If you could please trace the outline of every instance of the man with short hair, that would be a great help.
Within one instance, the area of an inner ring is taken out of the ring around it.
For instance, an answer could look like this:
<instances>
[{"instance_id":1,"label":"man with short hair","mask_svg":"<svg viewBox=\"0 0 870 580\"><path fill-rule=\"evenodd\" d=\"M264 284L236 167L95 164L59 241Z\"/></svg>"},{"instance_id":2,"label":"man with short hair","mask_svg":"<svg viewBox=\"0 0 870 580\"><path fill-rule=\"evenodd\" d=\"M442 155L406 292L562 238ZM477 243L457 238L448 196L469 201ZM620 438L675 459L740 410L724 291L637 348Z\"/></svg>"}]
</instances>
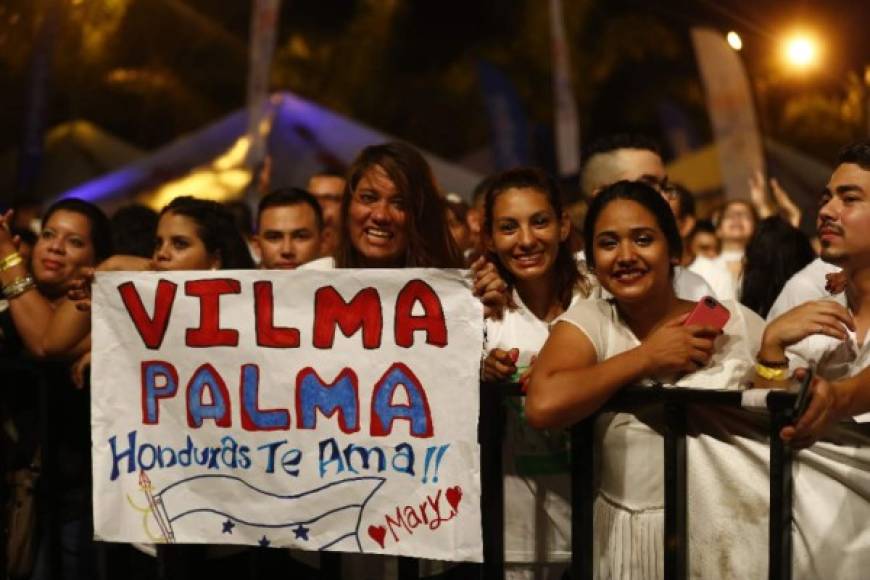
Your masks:
<instances>
[{"instance_id":1,"label":"man with short hair","mask_svg":"<svg viewBox=\"0 0 870 580\"><path fill-rule=\"evenodd\" d=\"M656 143L645 136L633 134L615 134L594 141L586 152L585 159L581 172L581 187L584 194L590 198L595 196L604 188L619 181L638 181L647 184L660 193L670 206L679 225L682 213L679 194L669 183L666 171ZM674 271L674 287L678 296L683 299L698 300L705 296L716 296L709 284L700 276L678 265Z\"/></svg>"},{"instance_id":2,"label":"man with short hair","mask_svg":"<svg viewBox=\"0 0 870 580\"><path fill-rule=\"evenodd\" d=\"M256 244L259 249L261 257L260 267L264 269L294 269L319 257L322 249L323 214L317 199L306 191L296 188L284 188L271 192L261 199L258 208Z\"/></svg>"},{"instance_id":3,"label":"man with short hair","mask_svg":"<svg viewBox=\"0 0 870 580\"><path fill-rule=\"evenodd\" d=\"M870 481L869 416L859 414L870 410L868 371L870 360L870 246L870 139L845 147L820 199L817 227L824 261L843 267L847 288L832 299L809 301L789 311L770 323L765 331L759 354L759 374L778 365L792 370L813 366L817 377L810 406L795 426L784 427L780 435L796 447L805 447L824 434L828 436L797 456L795 479L794 517L795 561L801 564L795 575L828 578L862 577L870 567Z\"/></svg>"},{"instance_id":4,"label":"man with short hair","mask_svg":"<svg viewBox=\"0 0 870 580\"><path fill-rule=\"evenodd\" d=\"M591 198L607 186L622 180L644 182L660 192L671 205L676 216L677 212L672 202L679 197L671 193L667 173L662 160L659 146L654 140L642 135L631 133L618 133L595 140L585 152L583 167L581 173L581 189L586 196Z\"/></svg>"},{"instance_id":5,"label":"man with short hair","mask_svg":"<svg viewBox=\"0 0 870 580\"><path fill-rule=\"evenodd\" d=\"M773 360L787 360L792 369L814 365L816 373L828 381L834 381L850 377L870 366L870 342L863 337L870 328L870 237L867 233L870 229L870 140L848 146L841 151L837 165L822 195L817 222L817 229L821 246L821 257L826 262L841 267L846 280L846 290L826 300L811 300L790 310L769 324L765 337L786 336L780 328L798 325L804 338L797 343L780 344L775 340L764 340L760 354L763 358ZM851 321L849 326L827 314L819 315L815 311L822 307L835 308ZM832 301L841 306L829 306Z\"/></svg>"},{"instance_id":6,"label":"man with short hair","mask_svg":"<svg viewBox=\"0 0 870 580\"><path fill-rule=\"evenodd\" d=\"M331 256L338 244L341 219L340 211L346 188L346 181L344 177L334 173L322 172L312 175L309 179L307 187L308 192L315 197L321 208L323 219L323 229L322 234L323 244L321 256Z\"/></svg>"}]
</instances>

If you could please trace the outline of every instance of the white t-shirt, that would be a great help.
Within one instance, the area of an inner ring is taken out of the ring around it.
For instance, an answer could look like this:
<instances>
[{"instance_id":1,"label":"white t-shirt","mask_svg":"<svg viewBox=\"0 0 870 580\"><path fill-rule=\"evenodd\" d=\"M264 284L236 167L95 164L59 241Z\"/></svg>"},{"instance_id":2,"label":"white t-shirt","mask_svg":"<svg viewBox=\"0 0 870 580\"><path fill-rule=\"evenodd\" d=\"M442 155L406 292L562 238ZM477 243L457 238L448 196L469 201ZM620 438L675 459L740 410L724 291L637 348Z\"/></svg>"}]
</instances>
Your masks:
<instances>
[{"instance_id":1,"label":"white t-shirt","mask_svg":"<svg viewBox=\"0 0 870 580\"><path fill-rule=\"evenodd\" d=\"M504 522L505 560L509 563L530 563L538 561L569 562L571 557L571 543L570 466L568 454L568 434L566 430L538 430L528 427L523 416L523 399L509 397L506 401L507 419L505 443L503 447L504 483ZM516 348L520 351L517 366L520 371L527 367L532 356L537 354L549 335L550 325L533 314L523 303L518 293L514 290L513 299L518 308L506 311L501 320L487 320L484 350L488 354L493 348L508 349ZM572 305L582 298L575 294Z\"/></svg>"},{"instance_id":2,"label":"white t-shirt","mask_svg":"<svg viewBox=\"0 0 870 580\"><path fill-rule=\"evenodd\" d=\"M686 300L697 301L706 296L722 299L708 283L704 278L686 268L677 265L674 269L674 287L675 293L678 297Z\"/></svg>"},{"instance_id":3,"label":"white t-shirt","mask_svg":"<svg viewBox=\"0 0 870 580\"><path fill-rule=\"evenodd\" d=\"M729 270L726 260L719 256L714 259L698 256L688 267L689 271L702 277L712 288L716 296L721 300L736 300L738 292L736 282L734 277Z\"/></svg>"},{"instance_id":4,"label":"white t-shirt","mask_svg":"<svg viewBox=\"0 0 870 580\"><path fill-rule=\"evenodd\" d=\"M794 274L786 283L768 312L767 320L770 321L789 310L806 302L832 296L826 289L826 274L840 271L840 267L826 262L820 258L816 258L801 270Z\"/></svg>"},{"instance_id":5,"label":"white t-shirt","mask_svg":"<svg viewBox=\"0 0 870 580\"><path fill-rule=\"evenodd\" d=\"M597 578L663 578L663 460L661 407L651 406L635 409L634 413L602 413L596 423L596 448L599 459L599 492L594 505L595 530L594 558ZM733 514L717 520L710 517L725 506L743 502L753 507L767 509L763 493L767 485L767 473L754 462L734 462L734 442L727 439L733 427L716 429L723 421L714 414L694 410L688 415L690 429L703 424L705 434L712 430L723 433L722 437L695 434L687 440L690 514L690 568L692 577L755 578L767 563L758 560L767 554L757 548L766 543L767 524L732 526ZM716 344L714 356L705 368L679 379L675 385L705 389L737 389L742 381L751 374L764 322L754 313L731 300L722 303L732 314ZM599 363L634 348L641 343L622 320L614 303L608 300L595 299L580 302L559 319L580 329L592 343Z\"/></svg>"}]
</instances>

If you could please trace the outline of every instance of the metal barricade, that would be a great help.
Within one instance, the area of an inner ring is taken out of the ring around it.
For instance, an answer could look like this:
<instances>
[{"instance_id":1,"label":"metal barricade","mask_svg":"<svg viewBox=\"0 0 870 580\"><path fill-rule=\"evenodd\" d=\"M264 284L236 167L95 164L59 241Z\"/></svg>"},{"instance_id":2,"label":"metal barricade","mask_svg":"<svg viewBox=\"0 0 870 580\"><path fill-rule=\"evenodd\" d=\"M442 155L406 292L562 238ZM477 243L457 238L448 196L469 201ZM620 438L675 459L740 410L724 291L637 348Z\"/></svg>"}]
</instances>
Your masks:
<instances>
[{"instance_id":1,"label":"metal barricade","mask_svg":"<svg viewBox=\"0 0 870 580\"><path fill-rule=\"evenodd\" d=\"M664 407L664 426L663 446L664 456L664 577L671 579L688 578L686 418L687 406L696 405L736 409L743 408L743 395L740 391L706 390L673 387L632 387L623 389L608 401L601 411L629 411L638 405L660 404ZM779 437L780 428L789 423L796 395L783 391L767 391L764 403L770 415L770 470L769 579L786 580L791 578L792 558L791 533L792 511L792 487L791 452ZM593 415L571 429L572 557L570 572L572 580L591 579L593 575L593 504L596 491L593 486L594 446L593 428L597 415ZM494 518L495 496L503 503L503 488L494 482L493 464L481 462L485 479L489 481L483 488L487 516L484 520L485 579L503 579L503 554L493 554L487 548L487 540L493 549L504 546L499 536L503 531L492 527L493 522L503 522L503 513ZM493 399L508 396L523 396L518 385L484 384L481 399L497 409L481 407L481 425L487 413L493 415L487 419L499 424L486 426L497 434L504 429L500 407ZM485 450L482 437L482 456L500 456L500 447Z\"/></svg>"},{"instance_id":2,"label":"metal barricade","mask_svg":"<svg viewBox=\"0 0 870 580\"><path fill-rule=\"evenodd\" d=\"M624 388L606 404L602 411L628 410L639 404L662 404L664 409L664 562L665 578L688 578L688 554L686 500L686 414L688 405L697 405L737 409L742 408L742 393L735 391L703 390L669 387ZM504 492L502 450L505 432L504 397L524 396L518 385L483 383L480 390L479 438L481 454L481 514L484 562L480 565L469 567L475 577L485 580L500 580L504 578ZM769 530L769 579L786 580L792 576L791 520L792 507L791 453L778 436L780 429L789 422L796 395L781 391L769 391L764 402L770 416L770 507ZM573 580L593 578L593 503L595 495L592 473L594 462L593 424L597 416L593 416L571 428L572 555L570 573ZM32 377L32 384L39 392L41 438L51 440L47 418L49 392L38 363L19 359L0 358L0 373L7 377L14 372ZM342 578L341 553L325 552L321 554L321 578ZM414 580L420 577L419 560L411 558L399 558L397 567L399 580ZM158 570L161 577L172 577L173 563L165 558L165 551L160 549ZM41 485L50 485L52 473L51 451L47 450ZM56 572L59 567L59 547L56 537L50 537L51 565ZM39 517L53 530L51 502L44 502Z\"/></svg>"}]
</instances>

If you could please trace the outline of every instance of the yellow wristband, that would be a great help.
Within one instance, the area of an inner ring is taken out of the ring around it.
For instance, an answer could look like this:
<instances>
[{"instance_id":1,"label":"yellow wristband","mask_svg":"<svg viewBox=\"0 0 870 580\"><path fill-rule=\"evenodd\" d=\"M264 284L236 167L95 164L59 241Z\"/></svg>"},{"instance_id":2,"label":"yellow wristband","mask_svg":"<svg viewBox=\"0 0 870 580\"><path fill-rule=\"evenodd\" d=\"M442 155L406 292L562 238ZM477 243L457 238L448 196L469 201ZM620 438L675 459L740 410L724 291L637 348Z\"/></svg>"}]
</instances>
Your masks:
<instances>
[{"instance_id":1,"label":"yellow wristband","mask_svg":"<svg viewBox=\"0 0 870 580\"><path fill-rule=\"evenodd\" d=\"M766 380L773 381L784 381L788 379L788 368L772 368L759 363L755 364L755 370L758 376Z\"/></svg>"},{"instance_id":2,"label":"yellow wristband","mask_svg":"<svg viewBox=\"0 0 870 580\"><path fill-rule=\"evenodd\" d=\"M4 257L0 262L0 273L23 262L22 256L18 252L14 252Z\"/></svg>"}]
</instances>

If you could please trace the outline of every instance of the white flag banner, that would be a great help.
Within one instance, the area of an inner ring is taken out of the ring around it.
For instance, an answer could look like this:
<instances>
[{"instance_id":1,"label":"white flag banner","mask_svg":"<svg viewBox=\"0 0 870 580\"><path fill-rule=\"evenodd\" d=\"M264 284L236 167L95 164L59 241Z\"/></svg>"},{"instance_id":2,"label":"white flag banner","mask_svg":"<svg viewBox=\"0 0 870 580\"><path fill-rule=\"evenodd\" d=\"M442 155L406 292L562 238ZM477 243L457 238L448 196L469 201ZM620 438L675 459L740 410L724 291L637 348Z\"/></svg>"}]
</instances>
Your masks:
<instances>
[{"instance_id":1,"label":"white flag banner","mask_svg":"<svg viewBox=\"0 0 870 580\"><path fill-rule=\"evenodd\" d=\"M579 174L580 162L580 136L579 121L573 89L570 68L570 61L564 27L562 5L561 0L550 0L549 5L552 51L553 84L555 116L556 154L560 176L564 177Z\"/></svg>"},{"instance_id":2,"label":"white flag banner","mask_svg":"<svg viewBox=\"0 0 870 580\"><path fill-rule=\"evenodd\" d=\"M122 542L240 544L399 555L458 561L482 561L478 428L482 308L462 270L396 270L148 272L99 273L93 289L92 422L95 535L102 540Z\"/></svg>"},{"instance_id":3,"label":"white flag banner","mask_svg":"<svg viewBox=\"0 0 870 580\"><path fill-rule=\"evenodd\" d=\"M738 55L727 43L721 33L707 28L692 28L691 34L705 90L708 110L711 118L726 199L747 199L749 179L759 172L764 173L765 166L761 139L750 89L746 73Z\"/></svg>"}]
</instances>

